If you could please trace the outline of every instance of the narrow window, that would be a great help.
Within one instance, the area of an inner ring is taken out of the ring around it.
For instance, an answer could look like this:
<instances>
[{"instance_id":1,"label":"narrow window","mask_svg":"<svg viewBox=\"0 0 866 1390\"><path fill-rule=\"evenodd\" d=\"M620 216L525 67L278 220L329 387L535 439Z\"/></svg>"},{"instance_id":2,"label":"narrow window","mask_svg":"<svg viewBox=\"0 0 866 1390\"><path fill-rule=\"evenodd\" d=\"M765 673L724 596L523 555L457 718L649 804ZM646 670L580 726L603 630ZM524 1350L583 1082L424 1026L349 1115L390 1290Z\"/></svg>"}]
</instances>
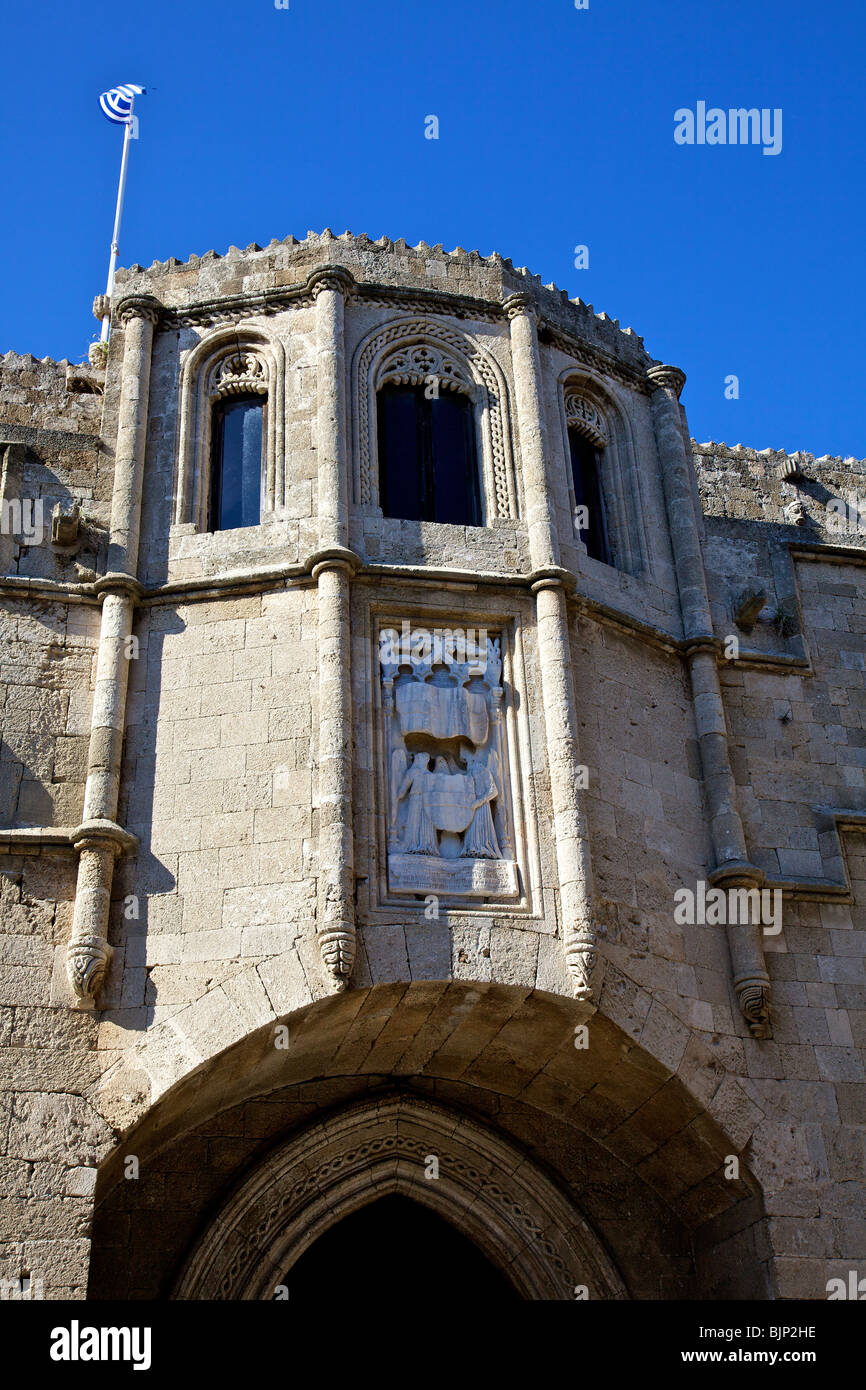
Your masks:
<instances>
[{"instance_id":1,"label":"narrow window","mask_svg":"<svg viewBox=\"0 0 866 1390\"><path fill-rule=\"evenodd\" d=\"M217 402L213 409L212 426L213 451L209 517L209 530L214 531L259 525L261 517L263 414L264 406L262 396L231 396Z\"/></svg>"},{"instance_id":2,"label":"narrow window","mask_svg":"<svg viewBox=\"0 0 866 1390\"><path fill-rule=\"evenodd\" d=\"M600 483L600 465L599 452L590 441L578 430L573 428L568 431L575 501L578 512L578 531L589 556L606 564L612 563Z\"/></svg>"},{"instance_id":3,"label":"narrow window","mask_svg":"<svg viewBox=\"0 0 866 1390\"><path fill-rule=\"evenodd\" d=\"M473 408L470 400L460 393L446 392L429 400L423 387L383 386L377 395L380 484L380 498L384 516L408 520L420 520L462 525L481 525L481 508Z\"/></svg>"}]
</instances>

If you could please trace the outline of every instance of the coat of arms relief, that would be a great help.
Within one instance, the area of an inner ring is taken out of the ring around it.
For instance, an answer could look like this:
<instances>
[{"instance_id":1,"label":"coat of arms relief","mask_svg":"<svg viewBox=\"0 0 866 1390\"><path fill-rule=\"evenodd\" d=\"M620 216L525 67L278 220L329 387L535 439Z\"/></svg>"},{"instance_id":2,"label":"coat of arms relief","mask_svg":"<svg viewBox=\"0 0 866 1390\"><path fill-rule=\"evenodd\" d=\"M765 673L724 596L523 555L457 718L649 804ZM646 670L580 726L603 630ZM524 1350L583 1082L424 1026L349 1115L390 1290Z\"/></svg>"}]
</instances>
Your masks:
<instances>
[{"instance_id":1,"label":"coat of arms relief","mask_svg":"<svg viewBox=\"0 0 866 1390\"><path fill-rule=\"evenodd\" d=\"M402 631L390 627L380 631L379 650L384 716L384 770L388 847L388 885L391 892L486 898L515 898L519 893L506 741L503 733L502 636L481 630L420 628L404 622Z\"/></svg>"}]
</instances>

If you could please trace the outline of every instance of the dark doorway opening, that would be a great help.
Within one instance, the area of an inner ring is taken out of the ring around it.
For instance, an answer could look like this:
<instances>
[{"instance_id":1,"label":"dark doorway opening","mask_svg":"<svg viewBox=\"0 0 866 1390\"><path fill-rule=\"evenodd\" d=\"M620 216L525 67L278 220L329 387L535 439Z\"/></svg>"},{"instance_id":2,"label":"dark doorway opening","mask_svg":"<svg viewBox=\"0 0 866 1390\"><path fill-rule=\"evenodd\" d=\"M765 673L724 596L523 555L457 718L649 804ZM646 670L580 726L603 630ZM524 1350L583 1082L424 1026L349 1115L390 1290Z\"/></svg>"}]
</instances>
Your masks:
<instances>
[{"instance_id":1,"label":"dark doorway opening","mask_svg":"<svg viewBox=\"0 0 866 1390\"><path fill-rule=\"evenodd\" d=\"M397 1194L385 1196L353 1213L329 1229L302 1254L282 1280L291 1303L330 1299L339 1286L356 1299L395 1303L444 1302L451 1304L463 1300L497 1302L519 1300L518 1292L475 1245L447 1221L423 1205Z\"/></svg>"}]
</instances>

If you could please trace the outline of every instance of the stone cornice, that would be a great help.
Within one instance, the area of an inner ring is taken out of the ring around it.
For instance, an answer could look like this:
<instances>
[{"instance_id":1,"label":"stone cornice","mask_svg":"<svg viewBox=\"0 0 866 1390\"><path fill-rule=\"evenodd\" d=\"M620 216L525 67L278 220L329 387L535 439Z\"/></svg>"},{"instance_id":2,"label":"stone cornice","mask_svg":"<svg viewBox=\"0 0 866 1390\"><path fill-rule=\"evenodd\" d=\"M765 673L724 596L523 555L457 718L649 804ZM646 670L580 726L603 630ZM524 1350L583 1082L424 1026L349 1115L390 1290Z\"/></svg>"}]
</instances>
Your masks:
<instances>
[{"instance_id":1,"label":"stone cornice","mask_svg":"<svg viewBox=\"0 0 866 1390\"><path fill-rule=\"evenodd\" d=\"M189 326L208 326L236 321L259 314L269 316L290 308L310 307L314 302L317 279L320 273L329 276L341 267L316 270L302 283L246 294L231 295L165 309L159 325L163 330ZM488 300L419 286L403 288L372 282L355 282L348 271L353 299L398 305L410 312L427 312L497 321L502 319L501 306Z\"/></svg>"},{"instance_id":2,"label":"stone cornice","mask_svg":"<svg viewBox=\"0 0 866 1390\"><path fill-rule=\"evenodd\" d=\"M113 821L97 819L81 823L78 827L0 827L0 854L17 855L28 855L53 852L70 854L91 848L110 849L117 855L134 852L139 844L138 838Z\"/></svg>"},{"instance_id":3,"label":"stone cornice","mask_svg":"<svg viewBox=\"0 0 866 1390\"><path fill-rule=\"evenodd\" d=\"M88 604L97 605L101 602L97 589L97 581L78 584L68 584L48 579L6 575L0 577L0 598L30 598L43 602L56 602L72 604Z\"/></svg>"},{"instance_id":4,"label":"stone cornice","mask_svg":"<svg viewBox=\"0 0 866 1390\"><path fill-rule=\"evenodd\" d=\"M741 648L735 663L724 660L723 639L708 635L687 640L577 590L579 578L563 568L521 574L373 563L365 564L354 551L338 549L312 553L305 562L177 580L149 588L139 586L136 598L130 585L127 589L137 606L148 607L199 602L312 584L322 566L343 565L357 582L370 583L382 580L422 587L465 586L469 589L508 588L531 592L534 586L564 586L571 604L587 617L667 653L687 656L691 651L705 649L715 653L721 665L778 672L782 674L808 672L812 669L808 658ZM116 592L121 588L96 582L70 587L47 580L27 580L0 576L0 597L98 605L105 591ZM823 557L820 546L817 553L804 555L804 559L866 560L864 552Z\"/></svg>"},{"instance_id":5,"label":"stone cornice","mask_svg":"<svg viewBox=\"0 0 866 1390\"><path fill-rule=\"evenodd\" d=\"M642 394L650 394L654 388L648 380L645 372L638 367L614 357L596 345L566 331L559 325L553 325L542 317L538 325L549 333L551 345L566 355L574 358L579 362L619 381Z\"/></svg>"},{"instance_id":6,"label":"stone cornice","mask_svg":"<svg viewBox=\"0 0 866 1390\"><path fill-rule=\"evenodd\" d=\"M73 839L74 829L67 827L0 827L0 854L19 855L29 855L52 851L71 854L74 849Z\"/></svg>"},{"instance_id":7,"label":"stone cornice","mask_svg":"<svg viewBox=\"0 0 866 1390\"><path fill-rule=\"evenodd\" d=\"M408 313L423 314L427 313L499 323L509 318L509 304L512 313L525 312L527 308L535 314L539 328L548 333L552 344L567 355L644 393L654 390L641 367L618 358L590 340L569 332L558 323L548 319L538 307L530 294L523 292L509 296L502 302L420 286L403 288L379 283L355 281L347 270L353 300L393 306ZM248 294L234 295L165 309L160 320L160 329L170 330L182 327L203 327L235 322L257 315L270 316L288 309L310 307L314 302L317 276L330 276L342 267L315 270L303 283Z\"/></svg>"}]
</instances>

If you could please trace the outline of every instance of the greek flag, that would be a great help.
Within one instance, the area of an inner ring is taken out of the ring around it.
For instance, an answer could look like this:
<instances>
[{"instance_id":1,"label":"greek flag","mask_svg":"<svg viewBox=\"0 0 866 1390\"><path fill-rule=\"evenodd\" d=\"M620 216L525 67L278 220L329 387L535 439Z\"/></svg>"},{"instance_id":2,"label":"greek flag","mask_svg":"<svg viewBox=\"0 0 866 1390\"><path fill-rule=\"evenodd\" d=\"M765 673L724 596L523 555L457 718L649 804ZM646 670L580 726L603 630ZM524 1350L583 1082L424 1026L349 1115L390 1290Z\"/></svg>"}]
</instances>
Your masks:
<instances>
[{"instance_id":1,"label":"greek flag","mask_svg":"<svg viewBox=\"0 0 866 1390\"><path fill-rule=\"evenodd\" d=\"M145 94L145 89L135 84L124 84L100 95L99 102L102 111L108 120L115 123L127 123L132 112L134 97L141 94Z\"/></svg>"}]
</instances>

